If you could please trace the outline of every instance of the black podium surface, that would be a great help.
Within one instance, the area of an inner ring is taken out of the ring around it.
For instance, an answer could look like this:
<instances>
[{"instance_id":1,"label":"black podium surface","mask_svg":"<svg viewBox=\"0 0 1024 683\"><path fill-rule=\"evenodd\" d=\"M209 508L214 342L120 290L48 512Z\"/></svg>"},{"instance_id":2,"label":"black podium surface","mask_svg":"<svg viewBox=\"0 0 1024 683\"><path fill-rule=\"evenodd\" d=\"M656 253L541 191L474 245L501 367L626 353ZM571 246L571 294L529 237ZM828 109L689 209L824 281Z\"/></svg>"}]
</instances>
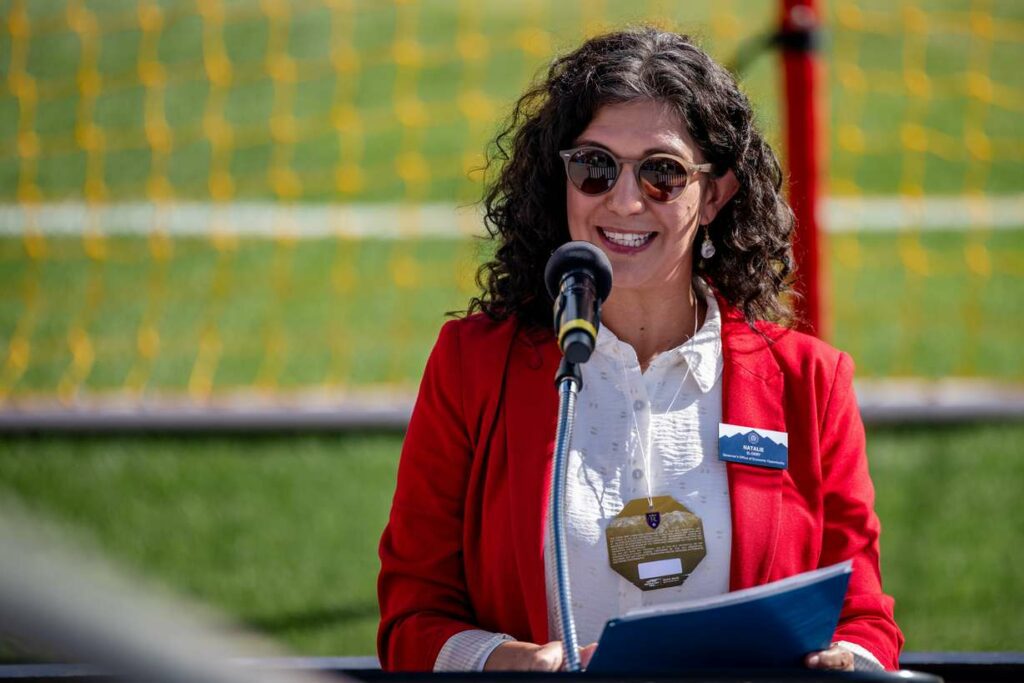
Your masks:
<instances>
[{"instance_id":1,"label":"black podium surface","mask_svg":"<svg viewBox=\"0 0 1024 683\"><path fill-rule=\"evenodd\" d=\"M848 673L801 670L764 670L744 669L730 670L722 669L669 675L647 676L628 676L624 675L510 672L506 673L412 674L356 671L348 672L352 676L365 683L424 683L437 680L448 680L463 683L494 681L504 683L553 683L557 681L587 683L740 683L744 682L769 683L834 683L841 681L848 683L895 683L899 681L908 681L912 683L942 683L942 678L930 673L907 671L887 673L852 672Z\"/></svg>"},{"instance_id":2,"label":"black podium surface","mask_svg":"<svg viewBox=\"0 0 1024 683\"><path fill-rule=\"evenodd\" d=\"M430 673L384 672L380 670L374 657L303 657L239 660L240 664L265 674L277 671L306 671L337 679L365 683L472 683L484 681L502 683L704 683L774 683L795 682L894 683L901 681L912 683L949 683L1024 682L1024 652L909 652L901 657L902 671L887 673L861 672L844 673L803 670L725 670L690 672L663 676L631 676L587 674L510 672L506 673ZM32 682L89 683L123 680L88 665L47 663L43 664L0 664L0 680Z\"/></svg>"},{"instance_id":3,"label":"black podium surface","mask_svg":"<svg viewBox=\"0 0 1024 683\"><path fill-rule=\"evenodd\" d=\"M378 669L343 669L328 665L317 665L309 660L295 666L289 666L279 660L267 663L252 662L246 665L257 667L264 676L276 670L285 671L299 669L358 683L442 683L448 681L455 683L493 682L508 683L591 683L787 683L792 681L802 683L833 683L840 681L851 683L895 683L899 681L914 683L942 683L942 678L930 673L904 671L893 673L852 672L848 673L801 670L711 670L674 675L642 676L606 675L582 673L542 673L520 672L486 673L432 673L384 672ZM53 664L22 664L18 665L0 665L0 680L62 683L83 682L96 683L128 680L85 665Z\"/></svg>"}]
</instances>

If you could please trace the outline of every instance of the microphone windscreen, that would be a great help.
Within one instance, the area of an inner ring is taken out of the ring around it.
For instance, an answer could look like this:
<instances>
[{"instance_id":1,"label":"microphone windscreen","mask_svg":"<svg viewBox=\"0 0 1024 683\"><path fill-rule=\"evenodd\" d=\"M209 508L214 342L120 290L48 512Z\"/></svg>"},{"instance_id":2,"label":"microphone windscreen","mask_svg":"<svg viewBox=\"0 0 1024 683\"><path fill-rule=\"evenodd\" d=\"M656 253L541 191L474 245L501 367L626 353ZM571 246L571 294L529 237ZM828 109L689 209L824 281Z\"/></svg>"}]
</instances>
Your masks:
<instances>
[{"instance_id":1,"label":"microphone windscreen","mask_svg":"<svg viewBox=\"0 0 1024 683\"><path fill-rule=\"evenodd\" d=\"M607 256L597 246L585 241L570 241L556 249L546 264L545 273L545 282L548 293L553 299L557 298L561 281L565 274L574 270L585 270L592 274L596 287L598 300L604 301L610 292L612 284L612 268Z\"/></svg>"}]
</instances>

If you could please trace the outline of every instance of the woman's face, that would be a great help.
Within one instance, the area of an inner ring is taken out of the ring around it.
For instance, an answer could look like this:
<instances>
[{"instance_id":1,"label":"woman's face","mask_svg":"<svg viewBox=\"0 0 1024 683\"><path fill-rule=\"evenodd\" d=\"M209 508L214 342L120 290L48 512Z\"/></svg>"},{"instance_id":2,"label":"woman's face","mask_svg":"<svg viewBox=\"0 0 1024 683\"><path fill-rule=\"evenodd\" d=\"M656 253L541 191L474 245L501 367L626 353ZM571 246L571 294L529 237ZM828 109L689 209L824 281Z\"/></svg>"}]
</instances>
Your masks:
<instances>
[{"instance_id":1,"label":"woman's face","mask_svg":"<svg viewBox=\"0 0 1024 683\"><path fill-rule=\"evenodd\" d=\"M708 204L708 187L714 185L706 173L691 175L682 195L670 203L659 203L646 196L638 186L632 162L625 162L618 180L608 192L597 196L585 195L566 180L568 228L572 239L591 242L603 250L612 263L615 290L632 289L665 292L678 287L688 288L692 261L691 250L701 222L711 220L718 208ZM604 148L621 159L641 159L655 152L670 153L695 164L705 161L677 114L665 104L648 99L628 103L607 105L599 109L589 125L574 142L574 146L592 145Z\"/></svg>"}]
</instances>

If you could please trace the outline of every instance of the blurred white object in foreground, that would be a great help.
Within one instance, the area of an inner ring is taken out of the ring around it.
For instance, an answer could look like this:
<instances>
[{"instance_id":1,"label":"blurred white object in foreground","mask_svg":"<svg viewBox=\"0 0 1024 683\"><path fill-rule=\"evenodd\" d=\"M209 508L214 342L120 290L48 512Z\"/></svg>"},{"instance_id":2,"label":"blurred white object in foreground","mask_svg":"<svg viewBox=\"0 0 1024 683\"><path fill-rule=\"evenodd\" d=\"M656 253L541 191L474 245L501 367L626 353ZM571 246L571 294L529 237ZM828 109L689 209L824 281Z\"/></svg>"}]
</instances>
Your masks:
<instances>
[{"instance_id":1,"label":"blurred white object in foreground","mask_svg":"<svg viewBox=\"0 0 1024 683\"><path fill-rule=\"evenodd\" d=\"M77 543L71 543L51 525L34 519L5 503L0 509L0 634L37 652L71 662L91 665L106 673L158 683L239 683L257 681L297 682L338 681L336 676L327 677L306 671L275 671L246 665L244 659L279 657L282 653L260 637L246 633L209 611L171 597L165 592L130 578Z\"/></svg>"}]
</instances>

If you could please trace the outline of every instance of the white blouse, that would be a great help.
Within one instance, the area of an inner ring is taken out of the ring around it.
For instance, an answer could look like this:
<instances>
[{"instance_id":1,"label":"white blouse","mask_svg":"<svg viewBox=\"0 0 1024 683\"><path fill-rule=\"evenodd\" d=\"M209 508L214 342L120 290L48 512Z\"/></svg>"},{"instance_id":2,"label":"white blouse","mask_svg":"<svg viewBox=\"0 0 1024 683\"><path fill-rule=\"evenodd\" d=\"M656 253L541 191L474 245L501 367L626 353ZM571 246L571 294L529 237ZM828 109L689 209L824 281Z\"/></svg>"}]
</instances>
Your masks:
<instances>
[{"instance_id":1,"label":"white blouse","mask_svg":"<svg viewBox=\"0 0 1024 683\"><path fill-rule=\"evenodd\" d=\"M731 545L731 517L725 464L717 460L717 431L721 416L721 316L715 297L696 279L708 306L705 321L694 337L676 348L658 355L642 373L634 349L605 327L600 327L594 354L582 368L583 385L579 395L569 460L566 531L574 615L580 644L596 642L606 621L633 608L725 593L728 589ZM702 519L708 554L681 586L642 592L609 566L604 530L626 502L648 495L648 478L653 495L671 495ZM447 641L435 662L435 671L480 670L493 649L511 637L472 629L455 635ZM546 563L545 574L549 605L557 605L553 552L549 530L544 542ZM549 610L549 630L553 639L560 631L556 608Z\"/></svg>"},{"instance_id":2,"label":"white blouse","mask_svg":"<svg viewBox=\"0 0 1024 683\"><path fill-rule=\"evenodd\" d=\"M636 608L721 594L728 591L731 543L731 514L726 466L717 457L718 426L721 421L721 317L714 297L707 294L707 319L690 341L657 356L643 373L634 349L603 326L599 331L595 352L583 369L583 386L578 397L576 419L568 464L566 534L573 610L579 642L583 645L597 641L607 620ZM628 501L649 496L670 495L701 519L708 553L682 585L647 591L641 590L610 568L605 532L607 526ZM548 605L558 605L553 545L550 528L545 539L546 577ZM557 609L549 609L549 633L560 634Z\"/></svg>"}]
</instances>

